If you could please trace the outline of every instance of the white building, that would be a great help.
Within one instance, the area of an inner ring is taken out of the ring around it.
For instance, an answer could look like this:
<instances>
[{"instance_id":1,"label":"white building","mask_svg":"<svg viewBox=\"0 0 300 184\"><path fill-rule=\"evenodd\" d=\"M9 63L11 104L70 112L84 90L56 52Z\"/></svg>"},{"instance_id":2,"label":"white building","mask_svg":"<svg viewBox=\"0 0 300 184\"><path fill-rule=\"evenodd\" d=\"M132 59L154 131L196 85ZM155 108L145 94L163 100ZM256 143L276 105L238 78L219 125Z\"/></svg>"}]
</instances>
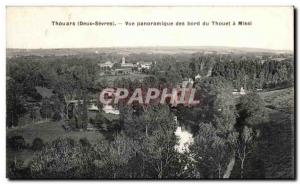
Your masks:
<instances>
[{"instance_id":1,"label":"white building","mask_svg":"<svg viewBox=\"0 0 300 184\"><path fill-rule=\"evenodd\" d=\"M99 109L95 104L91 104L88 108L89 111L99 111Z\"/></svg>"},{"instance_id":2,"label":"white building","mask_svg":"<svg viewBox=\"0 0 300 184\"><path fill-rule=\"evenodd\" d=\"M113 107L111 106L113 105L104 105L102 109L105 113L109 113L113 114L118 115L120 114L119 110L118 110Z\"/></svg>"},{"instance_id":3,"label":"white building","mask_svg":"<svg viewBox=\"0 0 300 184\"><path fill-rule=\"evenodd\" d=\"M182 88L185 88L192 87L194 83L193 79L189 78L186 80L182 81L182 85L181 83Z\"/></svg>"},{"instance_id":4,"label":"white building","mask_svg":"<svg viewBox=\"0 0 300 184\"><path fill-rule=\"evenodd\" d=\"M111 69L113 66L115 64L110 61L106 61L105 63L99 63L98 66L103 69Z\"/></svg>"},{"instance_id":5,"label":"white building","mask_svg":"<svg viewBox=\"0 0 300 184\"><path fill-rule=\"evenodd\" d=\"M239 92L237 89L233 89L235 90L231 93L234 95L245 95L246 93L245 89L242 87L241 87Z\"/></svg>"},{"instance_id":6,"label":"white building","mask_svg":"<svg viewBox=\"0 0 300 184\"><path fill-rule=\"evenodd\" d=\"M195 80L201 79L201 75L199 74L198 73L195 77Z\"/></svg>"},{"instance_id":7,"label":"white building","mask_svg":"<svg viewBox=\"0 0 300 184\"><path fill-rule=\"evenodd\" d=\"M137 62L136 65L138 68L138 70L146 69L149 70L151 68L152 64L152 62L146 62L140 61L142 62Z\"/></svg>"},{"instance_id":8,"label":"white building","mask_svg":"<svg viewBox=\"0 0 300 184\"><path fill-rule=\"evenodd\" d=\"M245 95L246 93L243 87L241 87L240 91L240 95Z\"/></svg>"},{"instance_id":9,"label":"white building","mask_svg":"<svg viewBox=\"0 0 300 184\"><path fill-rule=\"evenodd\" d=\"M123 55L121 62L121 67L124 68L133 68L135 65L131 63L126 63L126 60L124 56Z\"/></svg>"}]
</instances>

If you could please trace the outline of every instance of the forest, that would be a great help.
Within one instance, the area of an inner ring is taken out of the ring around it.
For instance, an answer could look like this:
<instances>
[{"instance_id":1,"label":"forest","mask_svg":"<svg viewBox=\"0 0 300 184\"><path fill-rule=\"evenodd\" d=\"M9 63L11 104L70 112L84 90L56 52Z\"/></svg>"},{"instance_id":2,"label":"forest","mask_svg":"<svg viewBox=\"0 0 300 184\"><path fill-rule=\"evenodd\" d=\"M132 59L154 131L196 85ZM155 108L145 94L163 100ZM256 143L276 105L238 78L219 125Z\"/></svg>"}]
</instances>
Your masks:
<instances>
[{"instance_id":1,"label":"forest","mask_svg":"<svg viewBox=\"0 0 300 184\"><path fill-rule=\"evenodd\" d=\"M128 63L145 62L152 62L151 69L139 71L132 70L129 74L113 76L104 72L98 65L108 60L120 62L123 55L113 52L57 55L15 55L7 58L6 88L7 166L7 177L11 179L27 178L32 179L62 178L99 179L180 179L261 178L294 178L294 85L294 56L289 53L255 52L215 52L177 53L173 54L159 53L151 54L144 52L127 54L126 58ZM103 105L97 99L100 92L107 87L134 89L139 87L152 88L175 86L184 81L190 81L200 99L200 105L191 107L180 106L172 107L168 104L152 105L135 104L125 106L121 101L114 108L119 110L119 115L105 113ZM192 141L182 152L175 149L181 140L175 133L179 127L192 135ZM93 102L99 110L91 113L89 109ZM281 139L286 136L285 149L280 149ZM242 88L246 90L246 95L234 94ZM119 68L116 62L112 68ZM275 149L273 154L266 151Z\"/></svg>"}]
</instances>

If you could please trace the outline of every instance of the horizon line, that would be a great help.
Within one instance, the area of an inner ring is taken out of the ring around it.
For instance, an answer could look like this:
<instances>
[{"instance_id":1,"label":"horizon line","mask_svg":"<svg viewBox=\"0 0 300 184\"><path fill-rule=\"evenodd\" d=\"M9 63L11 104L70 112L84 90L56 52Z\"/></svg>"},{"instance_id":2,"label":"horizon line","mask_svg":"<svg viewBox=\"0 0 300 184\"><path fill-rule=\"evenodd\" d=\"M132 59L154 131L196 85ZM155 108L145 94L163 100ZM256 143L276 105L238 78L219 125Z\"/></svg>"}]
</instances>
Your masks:
<instances>
[{"instance_id":1,"label":"horizon line","mask_svg":"<svg viewBox=\"0 0 300 184\"><path fill-rule=\"evenodd\" d=\"M183 48L185 47L188 48L222 48L241 49L255 49L260 50L277 51L294 52L294 50L286 49L279 49L265 48L253 47L249 47L225 46L106 46L108 47L105 46L101 47L62 47L36 48L12 48L14 47L6 48L7 49L26 50L48 50L67 49L109 49L128 48L164 48L162 47L171 48L179 47Z\"/></svg>"}]
</instances>

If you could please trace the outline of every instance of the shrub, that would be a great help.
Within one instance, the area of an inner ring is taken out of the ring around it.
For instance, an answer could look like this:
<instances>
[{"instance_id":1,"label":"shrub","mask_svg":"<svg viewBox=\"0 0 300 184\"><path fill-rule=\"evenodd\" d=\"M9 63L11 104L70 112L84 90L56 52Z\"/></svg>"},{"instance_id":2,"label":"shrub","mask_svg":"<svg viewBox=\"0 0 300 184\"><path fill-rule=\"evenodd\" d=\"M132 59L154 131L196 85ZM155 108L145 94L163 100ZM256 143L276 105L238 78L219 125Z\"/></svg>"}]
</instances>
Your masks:
<instances>
[{"instance_id":1,"label":"shrub","mask_svg":"<svg viewBox=\"0 0 300 184\"><path fill-rule=\"evenodd\" d=\"M26 144L25 139L21 136L14 136L10 138L8 138L7 143L7 147L8 145L11 149L16 150L21 150L25 148L26 148Z\"/></svg>"},{"instance_id":2,"label":"shrub","mask_svg":"<svg viewBox=\"0 0 300 184\"><path fill-rule=\"evenodd\" d=\"M60 112L54 112L53 118L52 116L53 121L58 121L62 120L62 116Z\"/></svg>"},{"instance_id":3,"label":"shrub","mask_svg":"<svg viewBox=\"0 0 300 184\"><path fill-rule=\"evenodd\" d=\"M32 150L33 150L37 151L42 149L44 146L43 140L39 138L35 138L32 143L32 148L31 146Z\"/></svg>"},{"instance_id":4,"label":"shrub","mask_svg":"<svg viewBox=\"0 0 300 184\"><path fill-rule=\"evenodd\" d=\"M90 147L91 145L88 139L86 138L81 138L79 141L82 146L86 147Z\"/></svg>"},{"instance_id":5,"label":"shrub","mask_svg":"<svg viewBox=\"0 0 300 184\"><path fill-rule=\"evenodd\" d=\"M43 147L41 151L36 153L33 158L29 165L31 176L34 178L67 178L71 179L78 178L93 178L95 169L93 162L94 162L96 153L93 149L89 147L85 147L81 146L78 142L72 139L68 138L63 139L59 138L51 143L47 144Z\"/></svg>"},{"instance_id":6,"label":"shrub","mask_svg":"<svg viewBox=\"0 0 300 184\"><path fill-rule=\"evenodd\" d=\"M17 160L13 161L9 161L7 164L7 177L10 179L29 179L31 178L30 171L28 167L24 167L24 162L20 160Z\"/></svg>"},{"instance_id":7,"label":"shrub","mask_svg":"<svg viewBox=\"0 0 300 184\"><path fill-rule=\"evenodd\" d=\"M69 120L68 125L73 129L77 129L78 127L78 123L76 118L74 117L73 117Z\"/></svg>"}]
</instances>

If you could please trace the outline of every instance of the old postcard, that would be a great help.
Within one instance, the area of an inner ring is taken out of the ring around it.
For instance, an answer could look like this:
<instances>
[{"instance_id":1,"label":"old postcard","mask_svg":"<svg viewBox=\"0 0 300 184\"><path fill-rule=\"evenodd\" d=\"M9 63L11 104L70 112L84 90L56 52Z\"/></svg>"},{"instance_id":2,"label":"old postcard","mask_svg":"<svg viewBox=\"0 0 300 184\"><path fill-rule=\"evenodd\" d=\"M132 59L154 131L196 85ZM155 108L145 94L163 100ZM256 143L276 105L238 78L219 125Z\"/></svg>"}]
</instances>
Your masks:
<instances>
[{"instance_id":1,"label":"old postcard","mask_svg":"<svg viewBox=\"0 0 300 184\"><path fill-rule=\"evenodd\" d=\"M294 7L243 6L212 6L194 7L190 6L156 7L22 7L7 6L6 11L6 158L6 174L9 179L295 179L295 106Z\"/></svg>"}]
</instances>

